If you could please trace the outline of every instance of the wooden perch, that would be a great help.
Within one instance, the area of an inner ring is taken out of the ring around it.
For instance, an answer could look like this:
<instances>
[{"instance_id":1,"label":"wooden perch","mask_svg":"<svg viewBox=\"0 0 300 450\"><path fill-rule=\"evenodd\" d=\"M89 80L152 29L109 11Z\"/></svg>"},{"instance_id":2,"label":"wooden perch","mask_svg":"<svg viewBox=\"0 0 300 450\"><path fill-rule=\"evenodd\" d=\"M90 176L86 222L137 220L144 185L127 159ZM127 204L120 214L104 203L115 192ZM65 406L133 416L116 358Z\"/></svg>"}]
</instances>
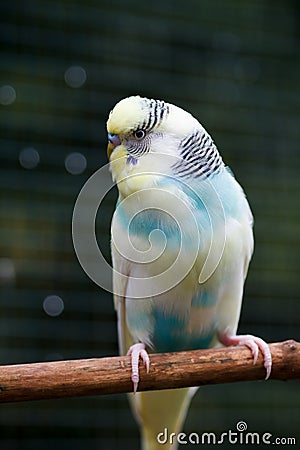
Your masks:
<instances>
[{"instance_id":1,"label":"wooden perch","mask_svg":"<svg viewBox=\"0 0 300 450\"><path fill-rule=\"evenodd\" d=\"M10 402L105 394L132 392L130 357L109 357L109 358L63 361L0 366L0 402ZM250 350L242 346L233 347L150 355L151 360L150 371L148 375L140 363L140 371L141 379L138 390L156 390L213 384L264 379L265 373L261 354L256 365L253 365L253 360ZM300 379L300 344L292 340L270 344L273 361L273 366L270 378L279 380Z\"/></svg>"}]
</instances>

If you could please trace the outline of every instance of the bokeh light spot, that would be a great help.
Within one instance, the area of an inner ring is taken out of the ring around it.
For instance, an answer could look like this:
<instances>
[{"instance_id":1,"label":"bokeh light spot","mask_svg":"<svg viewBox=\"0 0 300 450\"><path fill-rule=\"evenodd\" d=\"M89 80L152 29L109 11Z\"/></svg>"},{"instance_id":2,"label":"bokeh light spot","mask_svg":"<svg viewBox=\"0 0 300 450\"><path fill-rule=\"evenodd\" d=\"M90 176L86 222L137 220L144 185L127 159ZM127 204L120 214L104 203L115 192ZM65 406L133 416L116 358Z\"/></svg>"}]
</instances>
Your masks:
<instances>
[{"instance_id":1,"label":"bokeh light spot","mask_svg":"<svg viewBox=\"0 0 300 450\"><path fill-rule=\"evenodd\" d=\"M87 161L84 155L78 152L75 152L68 155L65 160L65 167L68 172L73 175L79 174L83 173L87 166Z\"/></svg>"},{"instance_id":2,"label":"bokeh light spot","mask_svg":"<svg viewBox=\"0 0 300 450\"><path fill-rule=\"evenodd\" d=\"M6 106L11 104L15 101L16 97L16 92L14 88L10 85L4 85L0 87L0 102L1 104Z\"/></svg>"},{"instance_id":3,"label":"bokeh light spot","mask_svg":"<svg viewBox=\"0 0 300 450\"><path fill-rule=\"evenodd\" d=\"M29 147L25 148L20 152L19 159L21 166L27 169L31 169L36 168L40 161L40 157L38 152L35 148Z\"/></svg>"},{"instance_id":4,"label":"bokeh light spot","mask_svg":"<svg viewBox=\"0 0 300 450\"><path fill-rule=\"evenodd\" d=\"M45 298L43 304L43 308L44 310L48 315L53 317L58 316L63 312L64 308L64 303L60 296L54 295L50 295Z\"/></svg>"},{"instance_id":5,"label":"bokeh light spot","mask_svg":"<svg viewBox=\"0 0 300 450\"><path fill-rule=\"evenodd\" d=\"M6 285L10 285L14 283L16 276L16 271L14 263L10 258L3 257L1 258L0 259L0 285L2 286Z\"/></svg>"},{"instance_id":6,"label":"bokeh light spot","mask_svg":"<svg viewBox=\"0 0 300 450\"><path fill-rule=\"evenodd\" d=\"M80 66L71 66L65 71L64 78L67 85L73 88L79 88L79 87L83 86L86 81L87 77L85 69Z\"/></svg>"}]
</instances>

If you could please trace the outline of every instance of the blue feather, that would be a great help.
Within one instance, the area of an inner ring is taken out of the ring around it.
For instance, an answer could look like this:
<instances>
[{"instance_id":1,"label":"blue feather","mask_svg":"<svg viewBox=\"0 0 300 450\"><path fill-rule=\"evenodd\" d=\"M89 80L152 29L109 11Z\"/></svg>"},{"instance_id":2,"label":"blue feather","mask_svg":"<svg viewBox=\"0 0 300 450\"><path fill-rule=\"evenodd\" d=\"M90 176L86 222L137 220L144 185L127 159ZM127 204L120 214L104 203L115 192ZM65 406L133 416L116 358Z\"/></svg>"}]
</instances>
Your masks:
<instances>
[{"instance_id":1,"label":"blue feather","mask_svg":"<svg viewBox=\"0 0 300 450\"><path fill-rule=\"evenodd\" d=\"M202 307L206 308L211 307L215 305L218 299L216 295L213 295L204 290L202 290L197 292L195 296L193 297L191 306L194 308Z\"/></svg>"},{"instance_id":2,"label":"blue feather","mask_svg":"<svg viewBox=\"0 0 300 450\"><path fill-rule=\"evenodd\" d=\"M152 338L153 347L158 352L167 352L189 350L207 348L211 343L215 334L215 326L212 324L210 328L203 333L195 334L190 334L187 329L188 324L185 320L177 315L171 314L166 315L162 310L156 309L153 314L154 322L154 330Z\"/></svg>"}]
</instances>

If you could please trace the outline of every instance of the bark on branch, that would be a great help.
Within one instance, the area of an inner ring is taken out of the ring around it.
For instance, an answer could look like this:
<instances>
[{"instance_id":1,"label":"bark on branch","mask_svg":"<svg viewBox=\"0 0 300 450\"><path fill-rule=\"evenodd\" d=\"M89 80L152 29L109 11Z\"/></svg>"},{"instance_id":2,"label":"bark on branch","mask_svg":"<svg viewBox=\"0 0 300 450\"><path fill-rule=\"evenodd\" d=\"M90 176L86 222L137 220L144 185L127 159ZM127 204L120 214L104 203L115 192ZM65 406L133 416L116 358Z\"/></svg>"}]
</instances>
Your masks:
<instances>
[{"instance_id":1,"label":"bark on branch","mask_svg":"<svg viewBox=\"0 0 300 450\"><path fill-rule=\"evenodd\" d=\"M110 357L108 358L75 360L0 366L0 402L11 402L106 394L132 392L130 357ZM141 379L138 390L156 390L213 384L264 379L265 373L261 354L256 365L253 365L253 360L250 350L242 346L233 347L150 355L151 360L150 371L147 375L144 367L140 366ZM273 361L273 366L270 378L280 380L300 379L300 344L292 340L270 344Z\"/></svg>"}]
</instances>

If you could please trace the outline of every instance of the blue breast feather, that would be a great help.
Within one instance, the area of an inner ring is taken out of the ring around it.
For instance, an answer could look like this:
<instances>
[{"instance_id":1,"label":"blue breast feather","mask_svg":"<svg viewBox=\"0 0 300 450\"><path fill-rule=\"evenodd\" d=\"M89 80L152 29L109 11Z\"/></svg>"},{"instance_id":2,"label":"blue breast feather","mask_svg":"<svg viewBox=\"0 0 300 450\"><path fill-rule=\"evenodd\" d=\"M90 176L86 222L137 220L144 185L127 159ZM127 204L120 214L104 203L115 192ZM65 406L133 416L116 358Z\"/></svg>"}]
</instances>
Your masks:
<instances>
[{"instance_id":1,"label":"blue breast feather","mask_svg":"<svg viewBox=\"0 0 300 450\"><path fill-rule=\"evenodd\" d=\"M162 310L155 309L153 313L153 318L154 330L151 339L155 352L167 352L200 349L208 348L210 345L215 335L215 326L213 323L205 332L201 332L192 335L188 333L186 323L180 317L173 315L166 316Z\"/></svg>"}]
</instances>

